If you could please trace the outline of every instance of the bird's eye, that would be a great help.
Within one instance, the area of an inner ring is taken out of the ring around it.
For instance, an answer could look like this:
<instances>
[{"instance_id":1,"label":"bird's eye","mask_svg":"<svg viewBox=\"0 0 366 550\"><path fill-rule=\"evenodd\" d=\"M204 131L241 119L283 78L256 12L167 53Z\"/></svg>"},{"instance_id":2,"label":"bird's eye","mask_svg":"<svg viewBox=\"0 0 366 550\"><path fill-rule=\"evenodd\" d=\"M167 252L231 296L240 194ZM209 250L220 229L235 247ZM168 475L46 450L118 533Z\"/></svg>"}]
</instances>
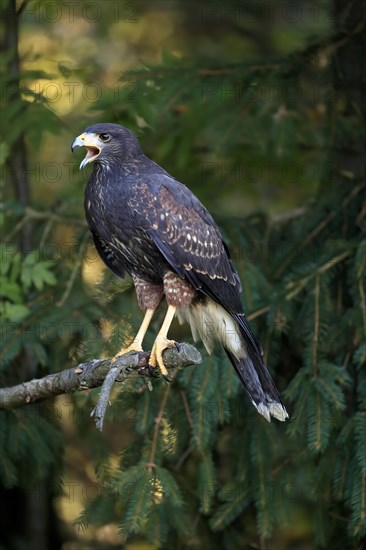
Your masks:
<instances>
[{"instance_id":1,"label":"bird's eye","mask_svg":"<svg viewBox=\"0 0 366 550\"><path fill-rule=\"evenodd\" d=\"M107 133L103 133L99 134L99 138L102 142L106 142L109 141L111 136Z\"/></svg>"}]
</instances>

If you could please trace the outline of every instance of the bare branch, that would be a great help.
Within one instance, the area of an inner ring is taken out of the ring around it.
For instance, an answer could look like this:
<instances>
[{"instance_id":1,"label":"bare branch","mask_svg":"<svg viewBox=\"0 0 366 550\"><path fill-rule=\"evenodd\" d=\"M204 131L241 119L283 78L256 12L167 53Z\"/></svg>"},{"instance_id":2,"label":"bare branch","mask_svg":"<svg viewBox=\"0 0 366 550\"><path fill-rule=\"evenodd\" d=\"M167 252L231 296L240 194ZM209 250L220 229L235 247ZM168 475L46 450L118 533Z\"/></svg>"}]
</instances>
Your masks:
<instances>
[{"instance_id":1,"label":"bare branch","mask_svg":"<svg viewBox=\"0 0 366 550\"><path fill-rule=\"evenodd\" d=\"M107 401L114 381L122 382L131 376L158 377L159 373L149 370L148 362L151 352L130 352L121 356L114 363L112 359L103 360L94 359L62 372L48 375L41 379L36 379L11 387L0 389L0 410L10 410L47 399L56 395L71 393L101 386L112 368L112 374L108 377L104 395L100 399L102 408ZM163 355L166 368L170 371L201 363L202 359L198 350L188 343L176 343L175 347L165 350ZM101 411L96 419L102 422Z\"/></svg>"}]
</instances>

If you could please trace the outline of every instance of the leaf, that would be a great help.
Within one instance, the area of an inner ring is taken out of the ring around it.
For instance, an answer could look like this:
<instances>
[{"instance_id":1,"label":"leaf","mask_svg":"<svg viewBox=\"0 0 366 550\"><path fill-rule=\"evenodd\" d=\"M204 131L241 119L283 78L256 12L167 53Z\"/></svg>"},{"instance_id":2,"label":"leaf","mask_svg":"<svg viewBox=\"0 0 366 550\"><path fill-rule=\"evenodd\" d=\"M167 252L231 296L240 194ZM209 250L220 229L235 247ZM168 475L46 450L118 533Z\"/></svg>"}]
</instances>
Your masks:
<instances>
[{"instance_id":1,"label":"leaf","mask_svg":"<svg viewBox=\"0 0 366 550\"><path fill-rule=\"evenodd\" d=\"M41 262L35 266L33 276L33 282L38 290L42 290L45 284L53 286L58 282L54 274L50 271L48 266L51 262Z\"/></svg>"},{"instance_id":2,"label":"leaf","mask_svg":"<svg viewBox=\"0 0 366 550\"><path fill-rule=\"evenodd\" d=\"M211 455L207 455L200 464L198 473L198 477L200 496L201 506L201 510L203 514L209 514L213 505L216 489L216 475L214 463L212 459Z\"/></svg>"},{"instance_id":3,"label":"leaf","mask_svg":"<svg viewBox=\"0 0 366 550\"><path fill-rule=\"evenodd\" d=\"M59 64L58 62L58 69L62 76L66 77L64 78L68 78L73 74L73 70L69 67L68 67L64 64L60 62Z\"/></svg>"},{"instance_id":4,"label":"leaf","mask_svg":"<svg viewBox=\"0 0 366 550\"><path fill-rule=\"evenodd\" d=\"M22 304L12 304L6 301L4 308L3 314L4 318L12 322L18 322L25 318L30 312L30 309L26 306Z\"/></svg>"},{"instance_id":5,"label":"leaf","mask_svg":"<svg viewBox=\"0 0 366 550\"><path fill-rule=\"evenodd\" d=\"M249 486L247 491L243 490L239 490L234 483L230 491L224 491L233 495L232 497L215 511L209 523L213 531L220 531L235 520L249 503L250 493Z\"/></svg>"},{"instance_id":6,"label":"leaf","mask_svg":"<svg viewBox=\"0 0 366 550\"><path fill-rule=\"evenodd\" d=\"M0 296L8 299L16 303L21 303L23 300L22 294L22 290L18 283L10 281L4 277L0 277Z\"/></svg>"},{"instance_id":7,"label":"leaf","mask_svg":"<svg viewBox=\"0 0 366 550\"><path fill-rule=\"evenodd\" d=\"M51 269L53 262L49 261L38 261L35 252L32 252L26 256L21 274L21 280L26 290L29 289L33 284L38 291L43 290L45 284L52 286L57 283L57 279Z\"/></svg>"},{"instance_id":8,"label":"leaf","mask_svg":"<svg viewBox=\"0 0 366 550\"><path fill-rule=\"evenodd\" d=\"M2 142L0 144L0 166L3 166L5 163L9 155L9 148L7 144L8 143Z\"/></svg>"}]
</instances>

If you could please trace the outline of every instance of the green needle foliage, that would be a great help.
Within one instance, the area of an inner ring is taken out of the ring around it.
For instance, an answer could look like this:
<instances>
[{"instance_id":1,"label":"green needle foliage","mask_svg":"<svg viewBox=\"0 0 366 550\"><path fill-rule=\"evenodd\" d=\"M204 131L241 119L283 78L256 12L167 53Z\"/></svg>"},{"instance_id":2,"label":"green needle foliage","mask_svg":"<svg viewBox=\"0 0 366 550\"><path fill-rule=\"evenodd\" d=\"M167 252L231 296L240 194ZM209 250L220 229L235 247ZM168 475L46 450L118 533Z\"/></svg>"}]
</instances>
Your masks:
<instances>
[{"instance_id":1,"label":"green needle foliage","mask_svg":"<svg viewBox=\"0 0 366 550\"><path fill-rule=\"evenodd\" d=\"M82 513L74 518L74 530L63 534L64 540L81 540L83 531L113 524L122 542L149 542L152 548L336 548L361 548L366 532L366 181L364 158L365 126L364 66L365 34L357 31L359 21L366 18L363 7L359 12L350 6L342 24L313 37L298 51L257 61L219 62L201 57L180 59L167 52L161 63L124 72L116 89L105 94L88 109L87 118L122 123L136 130L147 153L192 188L215 213L242 279L244 309L264 350L266 361L283 395L291 418L285 423L267 423L252 407L225 355L218 348L210 358L202 348L203 364L183 370L170 385L154 379L152 392L143 380L126 381L113 393L103 436L97 434L89 415L97 399L98 391L69 396L71 422L65 422L65 406L60 400L0 414L0 474L2 487L31 490L43 479L52 484L53 496L62 494L62 449L84 447L95 472L96 495L85 500ZM23 174L36 199L24 198L14 170L14 159L25 144L23 161L42 155L42 144L47 133L57 134L63 125L69 141L85 126L85 115L58 117L42 95L27 84L35 80L53 81L44 71L9 70L1 75L5 133L0 148L3 201L0 280L1 320L0 380L4 387L70 367L93 357L111 356L137 329L140 320L131 281L119 281L101 268L89 239L82 210L82 175L74 175L73 188L60 187L55 205L41 199L30 172ZM144 346L149 350L164 311L158 312ZM267 212L272 194L282 197L280 213ZM299 208L288 210L286 201L296 187ZM174 326L177 341L190 339L189 332ZM67 81L77 73L59 67L60 75ZM11 48L6 57L9 68L17 55ZM70 440L70 424L77 435L73 444ZM88 81L87 66L79 74ZM99 281L87 274L100 271ZM4 511L1 530L7 527Z\"/></svg>"}]
</instances>

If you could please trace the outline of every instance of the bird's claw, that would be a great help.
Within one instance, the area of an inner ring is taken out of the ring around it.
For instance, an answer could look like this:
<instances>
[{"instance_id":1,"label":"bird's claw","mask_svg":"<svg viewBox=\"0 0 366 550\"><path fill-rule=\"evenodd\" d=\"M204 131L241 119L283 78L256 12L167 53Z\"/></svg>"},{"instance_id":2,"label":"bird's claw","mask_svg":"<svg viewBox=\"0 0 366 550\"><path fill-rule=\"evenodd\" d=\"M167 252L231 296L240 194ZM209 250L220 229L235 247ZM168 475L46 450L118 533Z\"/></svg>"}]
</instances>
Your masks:
<instances>
[{"instance_id":1,"label":"bird's claw","mask_svg":"<svg viewBox=\"0 0 366 550\"><path fill-rule=\"evenodd\" d=\"M159 369L149 364L148 367L148 371L151 377L155 378L159 378L160 376Z\"/></svg>"},{"instance_id":2,"label":"bird's claw","mask_svg":"<svg viewBox=\"0 0 366 550\"><path fill-rule=\"evenodd\" d=\"M121 356L133 351L134 352L143 352L142 345L136 342L132 342L129 346L121 348L113 358L111 363L115 363L118 359Z\"/></svg>"},{"instance_id":3,"label":"bird's claw","mask_svg":"<svg viewBox=\"0 0 366 550\"><path fill-rule=\"evenodd\" d=\"M174 347L175 341L166 339L168 338L158 335L154 343L151 353L149 361L149 368L158 368L161 374L166 381L171 382L168 371L165 366L163 360L162 354L165 349Z\"/></svg>"}]
</instances>

